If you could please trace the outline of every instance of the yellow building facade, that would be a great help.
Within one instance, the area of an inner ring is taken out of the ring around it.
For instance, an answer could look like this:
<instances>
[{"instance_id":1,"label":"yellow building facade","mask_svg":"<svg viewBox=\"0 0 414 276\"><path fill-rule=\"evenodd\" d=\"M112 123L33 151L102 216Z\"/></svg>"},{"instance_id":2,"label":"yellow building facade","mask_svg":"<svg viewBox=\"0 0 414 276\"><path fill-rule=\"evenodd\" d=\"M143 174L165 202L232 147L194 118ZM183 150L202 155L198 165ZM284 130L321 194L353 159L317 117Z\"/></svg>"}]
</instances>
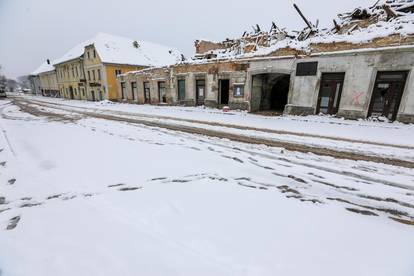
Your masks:
<instances>
[{"instance_id":1,"label":"yellow building facade","mask_svg":"<svg viewBox=\"0 0 414 276\"><path fill-rule=\"evenodd\" d=\"M57 78L58 88L60 92L61 97L72 99L85 100L87 99L86 92L86 82L83 65L83 58L79 57L71 60L65 61L61 63L55 64Z\"/></svg>"},{"instance_id":2,"label":"yellow building facade","mask_svg":"<svg viewBox=\"0 0 414 276\"><path fill-rule=\"evenodd\" d=\"M85 47L85 52L83 56L83 60L85 75L87 82L87 99L90 100L95 101L107 99L108 100L117 100L118 98L117 76L131 71L141 70L146 67L133 65L121 64L103 63L98 51L93 44Z\"/></svg>"},{"instance_id":3,"label":"yellow building facade","mask_svg":"<svg viewBox=\"0 0 414 276\"><path fill-rule=\"evenodd\" d=\"M170 64L175 62L180 54L170 48L152 43L132 40L128 38L102 33L98 33L96 36L75 46L64 55L53 62L56 72L58 91L63 98L94 101L111 100L126 100L126 98L120 97L120 91L118 91L117 78L118 75L154 66L160 63L160 61L165 61Z\"/></svg>"}]
</instances>

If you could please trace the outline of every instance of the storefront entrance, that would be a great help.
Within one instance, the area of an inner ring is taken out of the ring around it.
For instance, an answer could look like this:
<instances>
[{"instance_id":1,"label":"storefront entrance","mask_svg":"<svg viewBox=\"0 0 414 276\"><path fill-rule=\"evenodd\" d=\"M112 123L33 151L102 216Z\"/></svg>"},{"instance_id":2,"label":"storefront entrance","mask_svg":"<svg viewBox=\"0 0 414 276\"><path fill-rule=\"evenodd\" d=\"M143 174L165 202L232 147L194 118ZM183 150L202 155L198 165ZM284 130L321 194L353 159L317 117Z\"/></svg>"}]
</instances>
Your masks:
<instances>
[{"instance_id":1,"label":"storefront entrance","mask_svg":"<svg viewBox=\"0 0 414 276\"><path fill-rule=\"evenodd\" d=\"M392 121L396 120L401 101L405 86L408 73L405 71L399 71L397 72L378 72L378 73L374 88L369 111L369 117L385 117Z\"/></svg>"}]
</instances>

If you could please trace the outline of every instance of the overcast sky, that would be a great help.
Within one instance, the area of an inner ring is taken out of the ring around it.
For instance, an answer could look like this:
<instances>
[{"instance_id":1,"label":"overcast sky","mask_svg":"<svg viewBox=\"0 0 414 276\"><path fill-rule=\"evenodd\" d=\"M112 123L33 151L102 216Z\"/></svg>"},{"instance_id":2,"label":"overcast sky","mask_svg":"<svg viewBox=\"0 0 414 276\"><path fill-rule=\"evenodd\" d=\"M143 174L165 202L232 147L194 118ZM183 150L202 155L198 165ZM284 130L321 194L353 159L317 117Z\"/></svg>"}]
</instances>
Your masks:
<instances>
[{"instance_id":1,"label":"overcast sky","mask_svg":"<svg viewBox=\"0 0 414 276\"><path fill-rule=\"evenodd\" d=\"M319 19L322 26L332 26L332 20L337 13L351 10L355 7L373 4L374 0L286 0L282 1L272 0L208 0L204 1L190 0L115 0L111 1L105 0L0 0L0 63L6 76L14 78L32 72L47 58L54 59L62 55L69 49L99 32L104 32L128 37L140 40L146 40L170 46L182 51L188 57L194 53L194 40L198 38L206 38L214 40L222 40L228 37L238 37L246 30L251 30L251 26L257 23L264 29L269 29L272 21L283 27L290 29L301 29L305 25L292 6L296 2L309 19L314 22Z\"/></svg>"}]
</instances>

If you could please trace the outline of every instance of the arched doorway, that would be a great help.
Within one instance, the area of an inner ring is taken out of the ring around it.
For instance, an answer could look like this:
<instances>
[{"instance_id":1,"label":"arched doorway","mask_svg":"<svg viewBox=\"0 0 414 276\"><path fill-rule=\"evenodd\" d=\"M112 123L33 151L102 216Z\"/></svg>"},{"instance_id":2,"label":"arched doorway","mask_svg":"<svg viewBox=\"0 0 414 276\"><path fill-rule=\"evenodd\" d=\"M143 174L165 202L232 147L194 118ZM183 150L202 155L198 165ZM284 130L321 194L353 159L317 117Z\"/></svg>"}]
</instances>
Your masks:
<instances>
[{"instance_id":1,"label":"arched doorway","mask_svg":"<svg viewBox=\"0 0 414 276\"><path fill-rule=\"evenodd\" d=\"M290 74L269 73L271 74L261 74L253 76L251 106L251 111L254 112L266 111L270 111L275 114L283 114L285 107L288 102L288 96L290 88Z\"/></svg>"},{"instance_id":2,"label":"arched doorway","mask_svg":"<svg viewBox=\"0 0 414 276\"><path fill-rule=\"evenodd\" d=\"M270 109L275 111L282 112L284 111L285 107L288 102L288 97L290 82L290 76L288 75L284 75L275 79L272 86L271 90L270 101Z\"/></svg>"}]
</instances>

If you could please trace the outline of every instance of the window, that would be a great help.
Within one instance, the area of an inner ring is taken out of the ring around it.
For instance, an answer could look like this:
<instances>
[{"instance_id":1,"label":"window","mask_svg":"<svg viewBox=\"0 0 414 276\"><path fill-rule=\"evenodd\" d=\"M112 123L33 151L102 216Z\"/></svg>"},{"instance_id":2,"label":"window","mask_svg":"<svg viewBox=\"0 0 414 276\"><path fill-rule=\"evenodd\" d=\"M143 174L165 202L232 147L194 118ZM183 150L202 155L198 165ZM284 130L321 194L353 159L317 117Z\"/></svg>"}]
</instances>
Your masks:
<instances>
[{"instance_id":1,"label":"window","mask_svg":"<svg viewBox=\"0 0 414 276\"><path fill-rule=\"evenodd\" d=\"M145 82L143 83L144 87L144 93L145 103L148 103L152 102L150 100L150 84L149 82Z\"/></svg>"},{"instance_id":2,"label":"window","mask_svg":"<svg viewBox=\"0 0 414 276\"><path fill-rule=\"evenodd\" d=\"M159 95L159 99L161 103L165 103L167 102L166 99L166 85L165 81L161 81L159 82L158 83L158 89Z\"/></svg>"},{"instance_id":3,"label":"window","mask_svg":"<svg viewBox=\"0 0 414 276\"><path fill-rule=\"evenodd\" d=\"M101 70L99 69L97 70L98 74L98 80L101 80Z\"/></svg>"},{"instance_id":4,"label":"window","mask_svg":"<svg viewBox=\"0 0 414 276\"><path fill-rule=\"evenodd\" d=\"M72 78L76 77L75 76L74 72L74 68L72 65L71 70L72 74Z\"/></svg>"},{"instance_id":5,"label":"window","mask_svg":"<svg viewBox=\"0 0 414 276\"><path fill-rule=\"evenodd\" d=\"M234 85L234 89L233 96L236 97L244 97L244 85Z\"/></svg>"},{"instance_id":6,"label":"window","mask_svg":"<svg viewBox=\"0 0 414 276\"><path fill-rule=\"evenodd\" d=\"M77 78L79 76L78 71L78 67L76 65L75 70L75 71Z\"/></svg>"},{"instance_id":7,"label":"window","mask_svg":"<svg viewBox=\"0 0 414 276\"><path fill-rule=\"evenodd\" d=\"M85 97L85 92L84 88L81 88L81 91L82 97Z\"/></svg>"},{"instance_id":8,"label":"window","mask_svg":"<svg viewBox=\"0 0 414 276\"><path fill-rule=\"evenodd\" d=\"M134 101L137 97L138 99L137 92L137 83L135 82L131 82L132 100L133 99Z\"/></svg>"},{"instance_id":9,"label":"window","mask_svg":"<svg viewBox=\"0 0 414 276\"><path fill-rule=\"evenodd\" d=\"M92 70L93 80L95 80L95 70Z\"/></svg>"},{"instance_id":10,"label":"window","mask_svg":"<svg viewBox=\"0 0 414 276\"><path fill-rule=\"evenodd\" d=\"M122 71L121 70L117 70L116 68L115 73L116 77L117 76L122 74Z\"/></svg>"},{"instance_id":11,"label":"window","mask_svg":"<svg viewBox=\"0 0 414 276\"><path fill-rule=\"evenodd\" d=\"M121 85L121 95L122 99L124 99L125 101L126 97L126 92L125 94L126 87L125 82L122 82Z\"/></svg>"},{"instance_id":12,"label":"window","mask_svg":"<svg viewBox=\"0 0 414 276\"><path fill-rule=\"evenodd\" d=\"M97 51L93 50L93 57L96 58L96 52Z\"/></svg>"},{"instance_id":13,"label":"window","mask_svg":"<svg viewBox=\"0 0 414 276\"><path fill-rule=\"evenodd\" d=\"M87 55L88 59L90 59L90 54L88 50Z\"/></svg>"},{"instance_id":14,"label":"window","mask_svg":"<svg viewBox=\"0 0 414 276\"><path fill-rule=\"evenodd\" d=\"M90 81L91 80L90 71L88 71L88 80Z\"/></svg>"}]
</instances>

